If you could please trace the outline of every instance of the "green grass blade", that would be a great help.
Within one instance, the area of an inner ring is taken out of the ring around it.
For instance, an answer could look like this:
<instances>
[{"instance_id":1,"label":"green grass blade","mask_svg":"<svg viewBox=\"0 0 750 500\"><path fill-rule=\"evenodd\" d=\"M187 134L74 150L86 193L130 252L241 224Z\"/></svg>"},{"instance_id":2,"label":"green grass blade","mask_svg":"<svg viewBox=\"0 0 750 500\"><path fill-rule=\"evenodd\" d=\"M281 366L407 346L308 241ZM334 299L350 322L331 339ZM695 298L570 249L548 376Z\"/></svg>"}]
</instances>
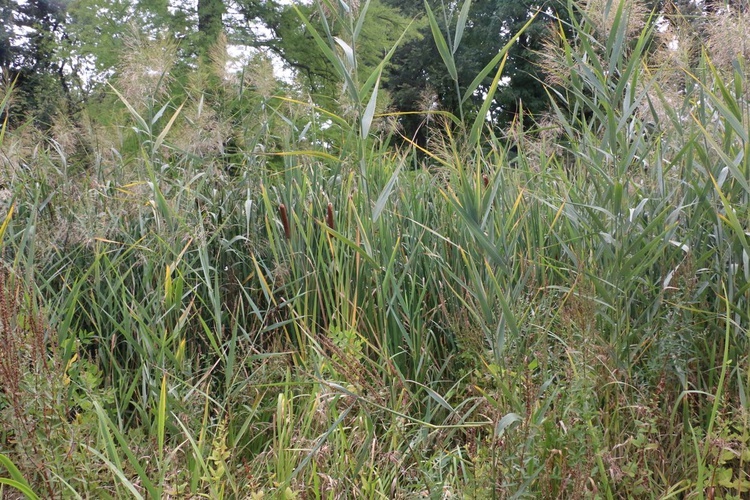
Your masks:
<instances>
[{"instance_id":1,"label":"green grass blade","mask_svg":"<svg viewBox=\"0 0 750 500\"><path fill-rule=\"evenodd\" d=\"M428 2L425 0L424 4L427 12L430 28L439 53L450 75L454 82L458 82L458 74L456 64L452 54L441 31L436 18Z\"/></svg>"},{"instance_id":2,"label":"green grass blade","mask_svg":"<svg viewBox=\"0 0 750 500\"><path fill-rule=\"evenodd\" d=\"M139 461L130 449L126 440L106 413L98 401L93 401L94 408L96 412L100 422L109 432L104 432L104 436L109 454L118 459L113 463L106 459L102 454L86 445L82 445L94 452L103 459L127 487L133 485L124 475L119 464L119 456L116 451L116 446L111 437L110 432L115 436L122 450L125 454L129 463L137 473L150 498L161 498L161 492L159 488L155 486L142 466Z\"/></svg>"},{"instance_id":3,"label":"green grass blade","mask_svg":"<svg viewBox=\"0 0 750 500\"><path fill-rule=\"evenodd\" d=\"M334 41L341 47L344 53L347 68L350 72L356 70L356 63L353 49L345 41L338 37L334 37Z\"/></svg>"},{"instance_id":4,"label":"green grass blade","mask_svg":"<svg viewBox=\"0 0 750 500\"><path fill-rule=\"evenodd\" d=\"M339 425L346 417L354 407L353 405L345 408L338 417L329 427L323 435L319 437L316 443L305 457L299 463L292 473L289 479L291 481L303 470L314 456L317 451L326 443L330 435L337 429Z\"/></svg>"},{"instance_id":5,"label":"green grass blade","mask_svg":"<svg viewBox=\"0 0 750 500\"><path fill-rule=\"evenodd\" d=\"M140 129L141 132L146 132L150 133L151 128L146 121L137 111L127 100L120 92L111 85L109 85L112 90L126 107L136 122L141 128Z\"/></svg>"},{"instance_id":6,"label":"green grass blade","mask_svg":"<svg viewBox=\"0 0 750 500\"><path fill-rule=\"evenodd\" d=\"M19 491L26 496L27 499L32 500L38 500L39 498L28 485L16 480L12 479L4 478L0 477L0 484L4 484L13 488Z\"/></svg>"},{"instance_id":7,"label":"green grass blade","mask_svg":"<svg viewBox=\"0 0 750 500\"><path fill-rule=\"evenodd\" d=\"M4 482L4 483L17 489L26 495L30 499L39 499L33 491L28 483L14 463L4 454L0 453L0 466L4 467L8 472L10 476L10 479L0 478L0 483Z\"/></svg>"},{"instance_id":8,"label":"green grass blade","mask_svg":"<svg viewBox=\"0 0 750 500\"><path fill-rule=\"evenodd\" d=\"M180 114L185 104L186 103L182 103L178 108L171 117L169 121L164 128L160 133L154 142L153 146L152 151L155 152L160 148L166 136L169 132L174 124L177 118Z\"/></svg>"},{"instance_id":9,"label":"green grass blade","mask_svg":"<svg viewBox=\"0 0 750 500\"><path fill-rule=\"evenodd\" d=\"M400 173L405 162L401 161L396 168L385 186L379 195L374 207L372 216L373 220L373 223L377 221L379 217L386 205L388 200L396 185Z\"/></svg>"},{"instance_id":10,"label":"green grass blade","mask_svg":"<svg viewBox=\"0 0 750 500\"><path fill-rule=\"evenodd\" d=\"M0 242L2 244L3 238L12 218L15 209L15 205L11 205L3 221L0 225Z\"/></svg>"},{"instance_id":11,"label":"green grass blade","mask_svg":"<svg viewBox=\"0 0 750 500\"><path fill-rule=\"evenodd\" d=\"M503 57L483 103L477 115L474 120L469 136L469 143L474 144L478 142L481 131L487 120L487 115L492 104L494 96L504 69L505 64L507 60L507 51L503 56Z\"/></svg>"},{"instance_id":12,"label":"green grass blade","mask_svg":"<svg viewBox=\"0 0 750 500\"><path fill-rule=\"evenodd\" d=\"M163 459L163 454L165 443L166 414L167 410L167 374L163 373L162 379L157 414L157 438L161 459Z\"/></svg>"},{"instance_id":13,"label":"green grass blade","mask_svg":"<svg viewBox=\"0 0 750 500\"><path fill-rule=\"evenodd\" d=\"M499 63L505 59L509 50L517 41L520 36L525 32L535 19L537 14L534 14L527 22L506 44L480 72L466 89L461 99L461 103L464 103L472 97L479 86L490 73Z\"/></svg>"},{"instance_id":14,"label":"green grass blade","mask_svg":"<svg viewBox=\"0 0 750 500\"><path fill-rule=\"evenodd\" d=\"M469 13L471 6L471 0L465 0L460 12L456 27L456 29L452 51L452 55L456 55L455 54L461 42L467 21Z\"/></svg>"},{"instance_id":15,"label":"green grass blade","mask_svg":"<svg viewBox=\"0 0 750 500\"><path fill-rule=\"evenodd\" d=\"M340 59L333 50L323 39L315 28L311 21L305 16L297 6L293 6L293 8L314 39L319 49L324 55L333 65L339 75L345 82L348 93L354 102L359 103L360 99L358 90L352 79L353 78Z\"/></svg>"},{"instance_id":16,"label":"green grass blade","mask_svg":"<svg viewBox=\"0 0 750 500\"><path fill-rule=\"evenodd\" d=\"M363 28L366 17L371 1L372 0L367 0L360 8L359 12L359 16L353 32L352 40L353 39L355 43L359 38L362 28Z\"/></svg>"},{"instance_id":17,"label":"green grass blade","mask_svg":"<svg viewBox=\"0 0 750 500\"><path fill-rule=\"evenodd\" d=\"M133 483L127 478L121 468L111 461L100 452L94 448L84 444L82 446L92 453L105 463L112 473L119 479L122 484L133 496L136 500L144 500L144 498ZM151 498L162 498L160 497L148 497Z\"/></svg>"},{"instance_id":18,"label":"green grass blade","mask_svg":"<svg viewBox=\"0 0 750 500\"><path fill-rule=\"evenodd\" d=\"M375 112L379 88L380 78L378 77L367 105L363 113L361 120L361 136L363 139L367 138L371 127Z\"/></svg>"}]
</instances>

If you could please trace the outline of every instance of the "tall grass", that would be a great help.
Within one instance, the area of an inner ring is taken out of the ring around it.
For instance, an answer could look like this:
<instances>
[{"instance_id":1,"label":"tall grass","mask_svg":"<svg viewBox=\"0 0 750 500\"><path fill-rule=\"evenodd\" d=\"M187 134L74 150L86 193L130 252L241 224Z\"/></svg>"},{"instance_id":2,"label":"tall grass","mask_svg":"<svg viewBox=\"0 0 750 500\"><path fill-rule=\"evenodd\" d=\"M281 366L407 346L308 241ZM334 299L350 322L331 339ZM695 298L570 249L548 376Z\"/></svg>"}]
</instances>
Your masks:
<instances>
[{"instance_id":1,"label":"tall grass","mask_svg":"<svg viewBox=\"0 0 750 500\"><path fill-rule=\"evenodd\" d=\"M748 491L748 242L747 94L743 60L728 74L714 67L707 51L685 73L678 106L665 68L654 67L656 16L643 16L627 2L607 3L605 16L571 3L569 24L552 32L551 116L527 131L519 124L501 136L485 118L492 92L478 115L439 113L420 169L411 169L411 152L392 149L389 133L377 132L379 84L384 63L363 79L357 65L357 39L369 2L358 11L321 3L322 31L303 18L317 45L338 73L354 111L318 108L301 94L254 95L223 88L228 110L253 110L252 116L232 114L237 152L195 154L176 145L191 124L190 103L222 102L206 88L183 88L144 111L118 92L124 136L117 149L71 169L68 154L49 137L17 160L6 154L2 182L12 190L14 208L5 211L1 228L0 311L3 359L18 359L23 369L1 371L0 485L27 495L244 498L349 497L384 498L437 497L740 497ZM500 82L506 46L474 82L461 82L450 68L459 36L447 39L431 16L431 33L464 102L490 75ZM23 152L24 130L3 131L3 148ZM465 30L467 2L456 12L456 33Z\"/></svg>"}]
</instances>

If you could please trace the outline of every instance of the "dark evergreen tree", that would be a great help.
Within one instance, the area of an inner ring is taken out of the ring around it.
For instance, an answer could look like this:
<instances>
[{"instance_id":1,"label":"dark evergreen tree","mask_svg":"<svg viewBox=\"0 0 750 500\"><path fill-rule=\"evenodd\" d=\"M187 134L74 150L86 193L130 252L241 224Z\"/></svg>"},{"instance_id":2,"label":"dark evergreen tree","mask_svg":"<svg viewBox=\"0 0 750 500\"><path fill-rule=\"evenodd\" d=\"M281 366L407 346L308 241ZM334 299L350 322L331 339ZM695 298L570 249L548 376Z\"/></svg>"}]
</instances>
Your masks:
<instances>
[{"instance_id":1,"label":"dark evergreen tree","mask_svg":"<svg viewBox=\"0 0 750 500\"><path fill-rule=\"evenodd\" d=\"M226 9L222 0L198 0L197 6L198 24L198 30L200 34L200 39L199 46L204 53L210 47L215 44L219 36L223 29L223 23L222 16Z\"/></svg>"},{"instance_id":2,"label":"dark evergreen tree","mask_svg":"<svg viewBox=\"0 0 750 500\"><path fill-rule=\"evenodd\" d=\"M14 10L12 4L12 0L0 0L0 68L10 68L12 60L12 42L14 23Z\"/></svg>"},{"instance_id":3,"label":"dark evergreen tree","mask_svg":"<svg viewBox=\"0 0 750 500\"><path fill-rule=\"evenodd\" d=\"M65 38L65 19L66 3L52 0L28 0L24 4L2 0L0 11L2 18L0 32L0 68L7 83L15 82L17 95L16 104L11 111L11 123L20 121L33 112L40 124L47 124L61 97L71 99L70 73L66 69L66 61L56 55Z\"/></svg>"}]
</instances>

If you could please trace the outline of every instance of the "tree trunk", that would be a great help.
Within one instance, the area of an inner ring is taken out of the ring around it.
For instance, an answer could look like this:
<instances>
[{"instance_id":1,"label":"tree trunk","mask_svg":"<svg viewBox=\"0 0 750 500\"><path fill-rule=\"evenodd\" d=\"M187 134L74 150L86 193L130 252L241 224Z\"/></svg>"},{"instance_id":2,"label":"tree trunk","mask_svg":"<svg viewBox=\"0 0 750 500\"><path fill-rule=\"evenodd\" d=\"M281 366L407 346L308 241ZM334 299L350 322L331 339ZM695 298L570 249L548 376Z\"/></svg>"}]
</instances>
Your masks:
<instances>
[{"instance_id":1,"label":"tree trunk","mask_svg":"<svg viewBox=\"0 0 750 500\"><path fill-rule=\"evenodd\" d=\"M201 34L201 39L200 48L202 53L206 54L209 48L216 43L217 39L223 28L222 16L225 11L225 7L222 0L198 0L197 13L198 11L198 28Z\"/></svg>"}]
</instances>

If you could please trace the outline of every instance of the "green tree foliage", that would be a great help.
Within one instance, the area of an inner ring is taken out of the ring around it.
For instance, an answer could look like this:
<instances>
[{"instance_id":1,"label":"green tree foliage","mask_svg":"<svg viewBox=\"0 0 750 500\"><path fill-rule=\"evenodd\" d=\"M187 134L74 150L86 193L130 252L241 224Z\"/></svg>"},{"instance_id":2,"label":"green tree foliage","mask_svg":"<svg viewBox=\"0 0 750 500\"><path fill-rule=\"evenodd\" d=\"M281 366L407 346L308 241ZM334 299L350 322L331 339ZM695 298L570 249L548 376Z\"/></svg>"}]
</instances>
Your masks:
<instances>
[{"instance_id":1,"label":"green tree foliage","mask_svg":"<svg viewBox=\"0 0 750 500\"><path fill-rule=\"evenodd\" d=\"M68 7L66 28L68 44L66 48L76 74L81 76L80 85L86 97L97 84L103 83L117 63L123 47L123 36L138 16L130 0L75 0Z\"/></svg>"},{"instance_id":2,"label":"green tree foliage","mask_svg":"<svg viewBox=\"0 0 750 500\"><path fill-rule=\"evenodd\" d=\"M491 113L497 125L504 125L512 121L522 109L526 113L535 114L547 107L547 97L542 83L536 55L547 33L547 26L559 16L566 17L566 2L559 0L549 0L543 3L527 0L475 0L471 6L462 40L454 55L460 83L467 86L481 70L528 20L530 16L539 11L536 19L510 50L504 73L509 77L496 94ZM389 69L386 87L392 94L395 106L401 111L421 110L436 103L440 108L457 114L459 102L454 83L446 71L428 26L423 26L420 37L413 38L396 52L393 66ZM429 2L446 38L451 39L463 3L439 1ZM423 118L417 114L402 118L406 133L423 141ZM423 16L424 8L421 3L403 0L384 0L387 4L398 8L407 15ZM492 79L490 74L476 94L475 103L476 108Z\"/></svg>"},{"instance_id":3,"label":"green tree foliage","mask_svg":"<svg viewBox=\"0 0 750 500\"><path fill-rule=\"evenodd\" d=\"M59 57L59 51L66 38L65 25L66 4L58 1L42 0L29 0L23 4L4 0L0 4L0 17L2 24L0 31L0 68L7 83L15 82L17 90L16 104L11 111L11 122L16 122L29 111L34 110L40 123L47 123L57 101L62 97L71 98L70 70L66 59Z\"/></svg>"},{"instance_id":4,"label":"green tree foliage","mask_svg":"<svg viewBox=\"0 0 750 500\"><path fill-rule=\"evenodd\" d=\"M13 12L11 0L0 0L0 67L5 68L9 67L12 60L12 52L13 22Z\"/></svg>"},{"instance_id":5,"label":"green tree foliage","mask_svg":"<svg viewBox=\"0 0 750 500\"><path fill-rule=\"evenodd\" d=\"M200 46L205 50L216 43L223 27L222 16L226 9L222 0L198 0L197 8L198 22L198 30L200 34Z\"/></svg>"},{"instance_id":6,"label":"green tree foliage","mask_svg":"<svg viewBox=\"0 0 750 500\"><path fill-rule=\"evenodd\" d=\"M408 40L419 35L408 16L382 0L372 0L368 3L362 2L355 8L362 9L367 8L365 20L355 40L353 35L356 28L351 22L352 17L346 9L332 2L322 2L321 6L314 5L279 6L271 11L267 8L264 13L269 15L263 19L273 34L266 46L294 70L302 87L313 94L329 100L331 105L340 95L340 83L328 60L322 55L313 38L301 21L299 13L311 21L320 33L330 31L331 35L340 38L357 52L357 77L366 78L380 63L385 55L406 32L404 39ZM328 31L323 28L324 24L328 24Z\"/></svg>"}]
</instances>

